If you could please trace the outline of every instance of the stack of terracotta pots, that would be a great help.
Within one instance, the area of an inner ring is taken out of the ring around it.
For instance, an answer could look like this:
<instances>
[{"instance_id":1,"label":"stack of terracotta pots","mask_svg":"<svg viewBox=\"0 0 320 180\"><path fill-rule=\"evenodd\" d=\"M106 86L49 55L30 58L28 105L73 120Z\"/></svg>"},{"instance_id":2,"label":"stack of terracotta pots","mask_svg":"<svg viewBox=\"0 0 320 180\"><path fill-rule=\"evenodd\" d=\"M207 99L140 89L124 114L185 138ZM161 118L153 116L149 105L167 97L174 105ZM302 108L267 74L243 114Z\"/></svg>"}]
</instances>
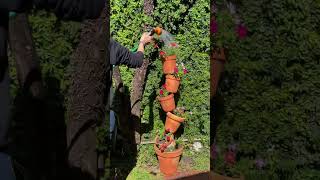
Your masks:
<instances>
[{"instance_id":1,"label":"stack of terracotta pots","mask_svg":"<svg viewBox=\"0 0 320 180\"><path fill-rule=\"evenodd\" d=\"M159 97L159 101L161 105L163 111L167 113L165 125L165 129L174 134L175 134L179 127L181 123L183 123L185 119L173 114L173 112L176 108L174 96L178 91L181 79L173 75L177 66L176 59L176 55L169 56L163 57L162 56L163 73L166 79L165 84L166 89L170 94L164 97ZM174 175L177 171L179 163L180 157L183 151L183 147L179 147L179 148L172 152L161 152L155 143L154 148L159 160L160 170L164 175L169 176Z\"/></svg>"}]
</instances>

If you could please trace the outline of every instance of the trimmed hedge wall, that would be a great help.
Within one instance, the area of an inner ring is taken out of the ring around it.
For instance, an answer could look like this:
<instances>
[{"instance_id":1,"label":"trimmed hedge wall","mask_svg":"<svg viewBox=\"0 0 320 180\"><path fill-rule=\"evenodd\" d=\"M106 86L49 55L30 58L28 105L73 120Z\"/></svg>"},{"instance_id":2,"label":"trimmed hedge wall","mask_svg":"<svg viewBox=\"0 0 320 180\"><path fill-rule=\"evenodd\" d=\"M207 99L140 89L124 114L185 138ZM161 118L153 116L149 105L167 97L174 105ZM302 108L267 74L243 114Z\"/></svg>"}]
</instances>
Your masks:
<instances>
[{"instance_id":1,"label":"trimmed hedge wall","mask_svg":"<svg viewBox=\"0 0 320 180\"><path fill-rule=\"evenodd\" d=\"M143 32L143 28L144 24L148 24L153 27L160 26L165 30L175 35L176 40L180 46L180 52L178 60L185 63L186 66L190 71L188 79L183 79L182 86L180 89L180 96L183 97L178 100L178 106L184 106L189 110L193 112L193 116L188 122L183 135L189 138L202 138L208 145L209 141L209 98L209 56L208 54L210 42L209 37L209 0L201 0L186 2L180 0L169 2L162 0L156 1L155 9L152 17L146 17L143 12L143 1L129 1L113 0L111 3L112 12L111 21L111 33L116 40L126 47L131 48L138 42ZM155 99L161 85L162 71L161 59L157 56L153 56L151 65L149 65L149 72L144 92L142 105L143 111L142 122L148 124L154 124L151 132L154 136L157 130L163 130L162 118L159 114L160 103ZM121 67L121 74L126 86L131 90L131 82L135 71L126 67ZM155 50L151 45L147 47L147 58Z\"/></svg>"},{"instance_id":2,"label":"trimmed hedge wall","mask_svg":"<svg viewBox=\"0 0 320 180\"><path fill-rule=\"evenodd\" d=\"M249 31L249 36L245 39L236 43L229 47L229 55L225 75L220 85L220 94L225 100L218 102L218 117L219 124L216 139L217 146L224 147L231 143L238 144L239 155L238 159L243 173L247 174L247 179L256 179L255 175L263 173L267 179L318 179L320 175L319 169L320 165L320 121L319 117L320 99L320 67L319 62L320 58L320 1L308 0L304 1L286 0L266 1L247 0L238 2L240 15ZM255 171L251 161L258 157L262 157L268 163L264 171Z\"/></svg>"}]
</instances>

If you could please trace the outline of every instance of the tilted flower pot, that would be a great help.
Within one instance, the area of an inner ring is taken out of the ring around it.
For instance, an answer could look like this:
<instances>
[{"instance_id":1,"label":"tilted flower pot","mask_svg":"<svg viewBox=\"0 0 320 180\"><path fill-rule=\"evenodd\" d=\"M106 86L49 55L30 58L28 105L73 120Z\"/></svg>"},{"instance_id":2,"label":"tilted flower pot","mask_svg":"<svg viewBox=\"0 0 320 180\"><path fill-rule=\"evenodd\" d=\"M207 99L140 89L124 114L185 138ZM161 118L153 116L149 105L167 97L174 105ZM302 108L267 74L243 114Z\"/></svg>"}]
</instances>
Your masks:
<instances>
[{"instance_id":1,"label":"tilted flower pot","mask_svg":"<svg viewBox=\"0 0 320 180\"><path fill-rule=\"evenodd\" d=\"M183 151L183 146L180 147L174 151L170 152L161 152L157 146L158 145L154 144L154 149L157 155L159 162L160 172L164 174L166 176L170 176L174 175L177 171L179 163L180 157L182 155Z\"/></svg>"},{"instance_id":2,"label":"tilted flower pot","mask_svg":"<svg viewBox=\"0 0 320 180\"><path fill-rule=\"evenodd\" d=\"M174 72L175 67L176 69L176 55L172 55L170 56L166 56L166 57L162 59L163 70L163 74L173 74Z\"/></svg>"},{"instance_id":3,"label":"tilted flower pot","mask_svg":"<svg viewBox=\"0 0 320 180\"><path fill-rule=\"evenodd\" d=\"M173 75L166 75L166 83L165 81L166 86L166 90L172 93L176 93L178 90L180 83L180 78L178 78Z\"/></svg>"},{"instance_id":4,"label":"tilted flower pot","mask_svg":"<svg viewBox=\"0 0 320 180\"><path fill-rule=\"evenodd\" d=\"M218 173L213 172L213 173L210 174L211 178L211 179L218 180L245 180L244 176L236 177L230 177L218 174Z\"/></svg>"},{"instance_id":5,"label":"tilted flower pot","mask_svg":"<svg viewBox=\"0 0 320 180\"><path fill-rule=\"evenodd\" d=\"M174 94L170 94L170 95L163 97L158 97L159 102L160 102L162 108L165 112L169 112L174 110L175 109L175 105Z\"/></svg>"},{"instance_id":6,"label":"tilted flower pot","mask_svg":"<svg viewBox=\"0 0 320 180\"><path fill-rule=\"evenodd\" d=\"M170 112L168 112L166 117L165 128L166 129L170 129L168 130L172 133L175 133L180 126L180 124L184 122L185 118L182 118Z\"/></svg>"},{"instance_id":7,"label":"tilted flower pot","mask_svg":"<svg viewBox=\"0 0 320 180\"><path fill-rule=\"evenodd\" d=\"M226 56L225 49L223 48L216 48L215 50L214 48L211 58L211 68L210 72L211 80L211 97L214 97L216 94L217 89L221 74L223 72L224 68L224 64L226 60Z\"/></svg>"}]
</instances>

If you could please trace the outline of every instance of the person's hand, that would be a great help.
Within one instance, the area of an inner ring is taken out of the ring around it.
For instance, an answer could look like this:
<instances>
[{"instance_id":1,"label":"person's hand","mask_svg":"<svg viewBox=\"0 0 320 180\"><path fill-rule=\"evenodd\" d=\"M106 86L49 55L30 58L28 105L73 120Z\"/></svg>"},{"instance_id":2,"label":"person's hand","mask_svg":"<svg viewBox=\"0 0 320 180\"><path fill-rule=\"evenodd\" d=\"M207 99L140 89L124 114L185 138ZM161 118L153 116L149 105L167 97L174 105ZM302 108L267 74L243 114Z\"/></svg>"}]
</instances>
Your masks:
<instances>
[{"instance_id":1,"label":"person's hand","mask_svg":"<svg viewBox=\"0 0 320 180\"><path fill-rule=\"evenodd\" d=\"M150 36L150 33L146 32L142 34L140 41L142 43L145 45L150 43L153 39L153 36Z\"/></svg>"}]
</instances>

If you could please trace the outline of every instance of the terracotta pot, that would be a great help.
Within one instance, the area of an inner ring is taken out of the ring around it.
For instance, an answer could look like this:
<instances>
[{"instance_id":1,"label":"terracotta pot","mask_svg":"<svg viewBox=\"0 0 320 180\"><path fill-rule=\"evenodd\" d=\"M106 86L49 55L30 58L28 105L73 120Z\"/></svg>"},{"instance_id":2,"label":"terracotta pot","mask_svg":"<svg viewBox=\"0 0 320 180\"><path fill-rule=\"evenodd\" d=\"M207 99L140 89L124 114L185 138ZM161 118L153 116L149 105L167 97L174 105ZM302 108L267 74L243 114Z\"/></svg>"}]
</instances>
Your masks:
<instances>
[{"instance_id":1,"label":"terracotta pot","mask_svg":"<svg viewBox=\"0 0 320 180\"><path fill-rule=\"evenodd\" d=\"M225 62L226 60L226 49L224 48L215 48L214 50L213 48L212 54L212 58L215 60L217 60Z\"/></svg>"},{"instance_id":2,"label":"terracotta pot","mask_svg":"<svg viewBox=\"0 0 320 180\"><path fill-rule=\"evenodd\" d=\"M171 133L175 133L180 126L181 123L184 122L185 118L182 118L170 112L168 112L166 117L165 128L165 129L169 129Z\"/></svg>"},{"instance_id":3,"label":"terracotta pot","mask_svg":"<svg viewBox=\"0 0 320 180\"><path fill-rule=\"evenodd\" d=\"M163 59L162 58L163 68L163 74L173 74L174 72L174 70L176 66L176 55L171 55L173 56L168 56Z\"/></svg>"},{"instance_id":4,"label":"terracotta pot","mask_svg":"<svg viewBox=\"0 0 320 180\"><path fill-rule=\"evenodd\" d=\"M214 172L213 171L210 175L210 179L219 180L245 180L244 176L236 177L232 177L224 176Z\"/></svg>"},{"instance_id":5,"label":"terracotta pot","mask_svg":"<svg viewBox=\"0 0 320 180\"><path fill-rule=\"evenodd\" d=\"M161 152L158 147L154 143L154 149L157 155L159 161L160 171L166 176L170 176L174 175L177 171L179 163L180 157L181 156L183 151L183 147L182 146L176 150L172 152Z\"/></svg>"},{"instance_id":6,"label":"terracotta pot","mask_svg":"<svg viewBox=\"0 0 320 180\"><path fill-rule=\"evenodd\" d=\"M177 78L173 75L166 75L166 83L165 81L166 86L166 90L172 93L176 93L178 90L180 83L180 78Z\"/></svg>"},{"instance_id":7,"label":"terracotta pot","mask_svg":"<svg viewBox=\"0 0 320 180\"><path fill-rule=\"evenodd\" d=\"M224 70L224 64L226 60L225 49L223 48L216 48L218 49L214 49L211 58L211 68L210 72L211 80L211 98L215 96L216 94L217 89L221 74Z\"/></svg>"},{"instance_id":8,"label":"terracotta pot","mask_svg":"<svg viewBox=\"0 0 320 180\"><path fill-rule=\"evenodd\" d=\"M169 112L174 110L175 109L175 105L174 94L171 94L165 97L158 97L158 99L160 102L162 108L165 112Z\"/></svg>"}]
</instances>

